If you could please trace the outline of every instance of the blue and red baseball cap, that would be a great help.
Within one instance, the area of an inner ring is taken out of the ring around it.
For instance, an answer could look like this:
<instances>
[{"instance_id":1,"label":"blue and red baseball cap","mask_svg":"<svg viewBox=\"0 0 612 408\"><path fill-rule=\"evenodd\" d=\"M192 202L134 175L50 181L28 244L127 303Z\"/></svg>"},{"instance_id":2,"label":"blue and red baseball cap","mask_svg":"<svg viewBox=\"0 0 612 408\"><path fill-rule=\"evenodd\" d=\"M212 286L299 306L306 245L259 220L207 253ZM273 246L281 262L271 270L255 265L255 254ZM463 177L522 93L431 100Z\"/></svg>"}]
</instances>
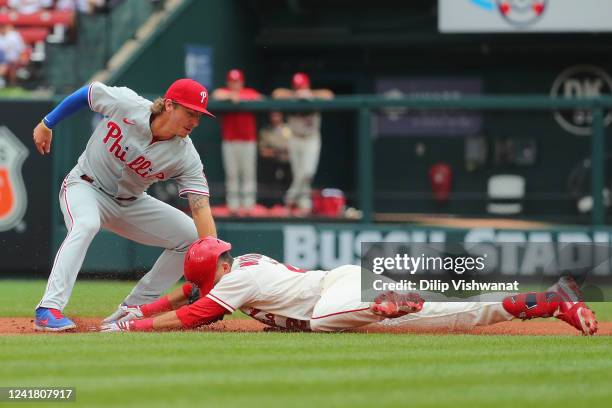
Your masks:
<instances>
[{"instance_id":1,"label":"blue and red baseball cap","mask_svg":"<svg viewBox=\"0 0 612 408\"><path fill-rule=\"evenodd\" d=\"M209 97L207 89L197 81L187 78L176 80L167 90L165 96L166 99L170 99L175 102L187 108L195 110L211 117L216 117L206 109L207 107Z\"/></svg>"}]
</instances>

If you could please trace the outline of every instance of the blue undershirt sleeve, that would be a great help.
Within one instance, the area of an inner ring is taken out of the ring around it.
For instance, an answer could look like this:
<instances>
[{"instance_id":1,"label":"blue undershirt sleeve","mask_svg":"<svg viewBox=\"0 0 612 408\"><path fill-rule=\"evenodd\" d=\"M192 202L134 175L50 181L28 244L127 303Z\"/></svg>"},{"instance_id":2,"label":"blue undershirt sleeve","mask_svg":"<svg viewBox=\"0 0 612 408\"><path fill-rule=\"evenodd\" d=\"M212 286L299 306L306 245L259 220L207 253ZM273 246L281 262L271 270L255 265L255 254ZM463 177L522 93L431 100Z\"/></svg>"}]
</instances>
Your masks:
<instances>
[{"instance_id":1,"label":"blue undershirt sleeve","mask_svg":"<svg viewBox=\"0 0 612 408\"><path fill-rule=\"evenodd\" d=\"M88 105L88 95L89 85L86 85L67 97L56 107L48 114L43 119L44 124L51 129L62 120Z\"/></svg>"}]
</instances>

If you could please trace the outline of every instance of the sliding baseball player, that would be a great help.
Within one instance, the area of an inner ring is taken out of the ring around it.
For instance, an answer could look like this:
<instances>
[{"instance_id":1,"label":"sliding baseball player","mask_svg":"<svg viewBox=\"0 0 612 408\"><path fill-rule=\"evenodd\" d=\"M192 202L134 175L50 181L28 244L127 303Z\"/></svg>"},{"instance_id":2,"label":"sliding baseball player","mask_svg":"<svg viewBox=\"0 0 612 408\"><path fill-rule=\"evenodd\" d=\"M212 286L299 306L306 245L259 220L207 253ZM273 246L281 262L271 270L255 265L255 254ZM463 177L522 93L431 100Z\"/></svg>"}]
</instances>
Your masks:
<instances>
[{"instance_id":1,"label":"sliding baseball player","mask_svg":"<svg viewBox=\"0 0 612 408\"><path fill-rule=\"evenodd\" d=\"M271 326L292 330L334 332L381 322L385 323L415 317L407 321L413 327L456 328L458 324L465 326L488 325L517 318L556 317L571 325L587 336L597 332L597 322L593 313L579 298L579 290L571 278L563 278L546 292L509 295L501 302L425 302L416 292L400 294L393 292L381 293L373 303L361 302L361 272L359 266L347 265L328 271L303 271L259 254L246 254L233 259L230 254L231 244L215 238L209 237L198 241L189 248L185 261L185 277L189 282L182 287L150 304L123 308L124 314L118 321L102 325L102 331L144 331L193 328L213 322L239 309L251 317Z\"/></svg>"}]
</instances>

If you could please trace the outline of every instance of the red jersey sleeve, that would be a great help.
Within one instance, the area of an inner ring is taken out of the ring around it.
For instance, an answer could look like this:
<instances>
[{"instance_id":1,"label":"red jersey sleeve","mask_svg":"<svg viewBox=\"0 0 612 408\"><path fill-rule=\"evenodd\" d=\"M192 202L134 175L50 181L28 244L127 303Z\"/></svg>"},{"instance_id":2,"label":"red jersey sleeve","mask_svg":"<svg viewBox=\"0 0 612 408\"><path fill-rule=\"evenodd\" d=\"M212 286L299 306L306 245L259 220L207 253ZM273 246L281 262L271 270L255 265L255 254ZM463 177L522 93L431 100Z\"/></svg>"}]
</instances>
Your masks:
<instances>
[{"instance_id":1,"label":"red jersey sleeve","mask_svg":"<svg viewBox=\"0 0 612 408\"><path fill-rule=\"evenodd\" d=\"M192 304L183 306L176 311L176 315L181 322L184 328L192 328L208 324L221 318L228 311L223 307L206 297L199 298L199 300Z\"/></svg>"},{"instance_id":2,"label":"red jersey sleeve","mask_svg":"<svg viewBox=\"0 0 612 408\"><path fill-rule=\"evenodd\" d=\"M261 99L261 95L259 92L252 88L243 88L240 93L240 96L242 100L256 100Z\"/></svg>"}]
</instances>

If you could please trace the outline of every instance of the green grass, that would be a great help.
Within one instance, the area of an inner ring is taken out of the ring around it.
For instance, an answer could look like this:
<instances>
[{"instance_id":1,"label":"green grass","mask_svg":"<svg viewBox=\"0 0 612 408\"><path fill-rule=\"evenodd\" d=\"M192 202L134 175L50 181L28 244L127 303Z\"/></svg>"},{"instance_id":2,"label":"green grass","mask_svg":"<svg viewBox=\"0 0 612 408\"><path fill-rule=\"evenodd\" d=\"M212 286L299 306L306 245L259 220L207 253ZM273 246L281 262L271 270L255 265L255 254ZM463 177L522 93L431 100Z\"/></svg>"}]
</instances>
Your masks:
<instances>
[{"instance_id":1,"label":"green grass","mask_svg":"<svg viewBox=\"0 0 612 408\"><path fill-rule=\"evenodd\" d=\"M136 282L124 281L77 281L70 300L65 312L70 315L88 317L106 316L112 312L131 290ZM4 317L21 316L32 316L37 305L45 290L46 282L41 280L0 280L0 316Z\"/></svg>"},{"instance_id":2,"label":"green grass","mask_svg":"<svg viewBox=\"0 0 612 408\"><path fill-rule=\"evenodd\" d=\"M610 342L607 338L547 337L408 336L369 334L191 333L153 334L97 334L0 337L0 384L22 386L49 385L77 387L77 405L94 407L121 406L166 407L192 405L218 407L309 407L316 406L389 407L407 406L430 407L515 407L520 403L541 407L607 407L612 396L610 386L612 363Z\"/></svg>"},{"instance_id":3,"label":"green grass","mask_svg":"<svg viewBox=\"0 0 612 408\"><path fill-rule=\"evenodd\" d=\"M543 407L608 407L612 398L612 342L609 337L533 336L485 336L455 335L449 336L362 334L252 333L187 332L183 333L139 333L0 336L0 386L64 386L77 388L77 406L175 407L180 406L218 407L324 407L333 406L366 407L514 407L524 405ZM77 283L67 312L88 316L101 316L113 308L133 286L131 282L82 282ZM46 284L41 281L0 281L0 309L3 315L30 315ZM595 306L600 317L612 320L612 305L600 303ZM62 407L75 405L55 404Z\"/></svg>"},{"instance_id":4,"label":"green grass","mask_svg":"<svg viewBox=\"0 0 612 408\"><path fill-rule=\"evenodd\" d=\"M19 98L30 97L34 94L33 93L29 91L19 87L9 87L1 89L0 90L0 97L5 98Z\"/></svg>"}]
</instances>

